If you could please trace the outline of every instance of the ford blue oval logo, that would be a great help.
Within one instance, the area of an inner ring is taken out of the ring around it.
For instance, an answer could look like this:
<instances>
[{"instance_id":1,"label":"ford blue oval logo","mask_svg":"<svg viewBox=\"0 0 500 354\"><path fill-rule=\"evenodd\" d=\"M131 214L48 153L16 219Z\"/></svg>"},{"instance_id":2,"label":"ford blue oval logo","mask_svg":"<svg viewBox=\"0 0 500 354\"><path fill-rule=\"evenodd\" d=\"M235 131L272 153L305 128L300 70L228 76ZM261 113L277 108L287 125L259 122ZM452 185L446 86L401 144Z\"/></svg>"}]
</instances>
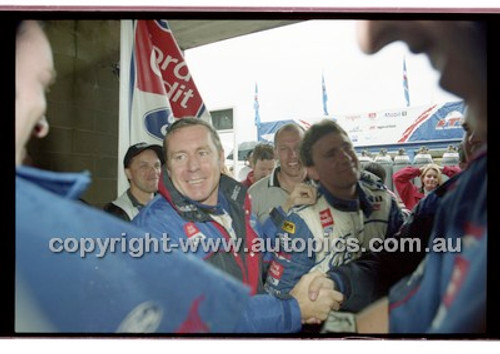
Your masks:
<instances>
[{"instance_id":1,"label":"ford blue oval logo","mask_svg":"<svg viewBox=\"0 0 500 354\"><path fill-rule=\"evenodd\" d=\"M165 137L167 127L174 122L173 116L171 110L167 108L161 108L147 113L144 116L144 125L147 132L151 135L161 140Z\"/></svg>"}]
</instances>

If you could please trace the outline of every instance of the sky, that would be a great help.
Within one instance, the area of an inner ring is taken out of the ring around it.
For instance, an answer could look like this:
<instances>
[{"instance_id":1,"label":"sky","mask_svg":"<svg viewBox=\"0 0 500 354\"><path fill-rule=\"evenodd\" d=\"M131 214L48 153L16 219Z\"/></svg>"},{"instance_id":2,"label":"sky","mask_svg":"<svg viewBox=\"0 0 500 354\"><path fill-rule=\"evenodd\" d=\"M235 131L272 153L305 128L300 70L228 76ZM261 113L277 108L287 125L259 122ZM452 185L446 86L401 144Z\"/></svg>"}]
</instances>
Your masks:
<instances>
[{"instance_id":1,"label":"sky","mask_svg":"<svg viewBox=\"0 0 500 354\"><path fill-rule=\"evenodd\" d=\"M412 54L402 42L393 43L374 55L366 55L360 51L356 38L356 21L338 20L315 20L285 26L186 50L185 57L191 73L208 109L213 110L234 107L235 113L237 143L256 139L254 100L256 82L258 86L259 111L262 122L289 119L317 120L323 117L323 108L321 78L323 74L328 98L327 106L329 115L369 112L406 107L403 86L403 57L406 61L411 106L417 106L458 100L458 98L441 89L438 84L439 75L431 66L426 56Z\"/></svg>"}]
</instances>

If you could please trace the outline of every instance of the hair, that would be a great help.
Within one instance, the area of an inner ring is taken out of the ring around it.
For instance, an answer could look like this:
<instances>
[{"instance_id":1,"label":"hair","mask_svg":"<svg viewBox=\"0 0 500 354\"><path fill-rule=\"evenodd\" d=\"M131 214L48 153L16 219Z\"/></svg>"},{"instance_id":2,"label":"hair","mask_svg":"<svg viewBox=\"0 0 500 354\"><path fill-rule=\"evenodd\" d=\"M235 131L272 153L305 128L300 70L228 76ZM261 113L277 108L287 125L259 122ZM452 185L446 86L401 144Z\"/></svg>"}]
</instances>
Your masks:
<instances>
[{"instance_id":1,"label":"hair","mask_svg":"<svg viewBox=\"0 0 500 354\"><path fill-rule=\"evenodd\" d=\"M274 147L277 147L278 138L279 134L285 131L295 131L299 132L299 134L303 135L305 131L303 127L295 123L287 123L279 128L276 132L274 136Z\"/></svg>"},{"instance_id":2,"label":"hair","mask_svg":"<svg viewBox=\"0 0 500 354\"><path fill-rule=\"evenodd\" d=\"M423 191L424 187L423 179L426 174L431 170L433 170L437 173L438 185L438 186L442 184L442 174L440 169L438 165L432 163L430 164L425 165L421 174L420 177L422 184L421 190Z\"/></svg>"},{"instance_id":3,"label":"hair","mask_svg":"<svg viewBox=\"0 0 500 354\"><path fill-rule=\"evenodd\" d=\"M258 160L274 160L274 148L271 144L267 143L260 143L253 148L252 160L253 164L256 164Z\"/></svg>"},{"instance_id":4,"label":"hair","mask_svg":"<svg viewBox=\"0 0 500 354\"><path fill-rule=\"evenodd\" d=\"M170 136L176 131L183 128L193 126L202 126L206 128L210 133L213 142L216 148L219 153L223 153L223 147L220 140L219 136L215 128L205 121L201 119L193 118L183 118L176 121L167 128L167 131L163 141L163 149L167 161L168 158L168 146L167 141L169 136Z\"/></svg>"},{"instance_id":5,"label":"hair","mask_svg":"<svg viewBox=\"0 0 500 354\"><path fill-rule=\"evenodd\" d=\"M300 151L300 157L302 162L306 167L310 167L314 165L312 154L312 150L314 145L318 140L327 135L331 133L342 134L348 137L348 135L344 129L337 123L334 121L325 119L314 124L309 128L305 134L301 144Z\"/></svg>"},{"instance_id":6,"label":"hair","mask_svg":"<svg viewBox=\"0 0 500 354\"><path fill-rule=\"evenodd\" d=\"M374 162L370 162L365 165L363 169L375 175L381 179L383 181L385 181L386 177L386 172L382 165L380 163Z\"/></svg>"}]
</instances>

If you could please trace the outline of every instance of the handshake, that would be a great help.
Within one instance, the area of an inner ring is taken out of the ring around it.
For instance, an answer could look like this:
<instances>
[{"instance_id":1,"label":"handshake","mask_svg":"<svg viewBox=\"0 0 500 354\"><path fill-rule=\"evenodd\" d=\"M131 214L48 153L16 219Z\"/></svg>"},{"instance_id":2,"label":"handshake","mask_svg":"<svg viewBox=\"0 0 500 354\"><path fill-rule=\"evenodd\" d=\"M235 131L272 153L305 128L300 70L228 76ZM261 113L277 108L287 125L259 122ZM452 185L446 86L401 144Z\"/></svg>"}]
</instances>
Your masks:
<instances>
[{"instance_id":1,"label":"handshake","mask_svg":"<svg viewBox=\"0 0 500 354\"><path fill-rule=\"evenodd\" d=\"M343 294L335 290L335 283L323 273L319 271L314 271L304 275L289 293L298 301L301 312L302 322L306 324L320 324L328 318L330 311L338 311L344 299Z\"/></svg>"},{"instance_id":2,"label":"handshake","mask_svg":"<svg viewBox=\"0 0 500 354\"><path fill-rule=\"evenodd\" d=\"M301 312L302 322L306 324L318 324L323 323L321 333L388 333L389 327L388 312L389 302L387 297L384 297L371 304L357 314L346 312L336 312L339 310L344 298L343 294L335 290L335 286L334 282L321 272L316 270L303 276L289 293L298 301Z\"/></svg>"}]
</instances>

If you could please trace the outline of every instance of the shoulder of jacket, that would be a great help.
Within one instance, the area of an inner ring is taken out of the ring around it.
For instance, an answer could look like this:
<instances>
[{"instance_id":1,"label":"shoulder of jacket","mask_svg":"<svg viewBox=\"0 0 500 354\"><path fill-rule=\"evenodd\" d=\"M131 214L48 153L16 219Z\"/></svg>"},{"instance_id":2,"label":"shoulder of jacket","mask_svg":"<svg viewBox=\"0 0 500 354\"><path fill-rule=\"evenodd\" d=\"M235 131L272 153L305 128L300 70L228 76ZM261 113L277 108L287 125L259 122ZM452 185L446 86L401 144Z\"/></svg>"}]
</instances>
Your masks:
<instances>
[{"instance_id":1,"label":"shoulder of jacket","mask_svg":"<svg viewBox=\"0 0 500 354\"><path fill-rule=\"evenodd\" d=\"M140 213L138 214L141 215L145 215L151 213L158 212L156 211L161 210L162 213L174 213L172 212L178 213L175 209L167 199L160 194L158 194L148 203L142 208Z\"/></svg>"}]
</instances>

